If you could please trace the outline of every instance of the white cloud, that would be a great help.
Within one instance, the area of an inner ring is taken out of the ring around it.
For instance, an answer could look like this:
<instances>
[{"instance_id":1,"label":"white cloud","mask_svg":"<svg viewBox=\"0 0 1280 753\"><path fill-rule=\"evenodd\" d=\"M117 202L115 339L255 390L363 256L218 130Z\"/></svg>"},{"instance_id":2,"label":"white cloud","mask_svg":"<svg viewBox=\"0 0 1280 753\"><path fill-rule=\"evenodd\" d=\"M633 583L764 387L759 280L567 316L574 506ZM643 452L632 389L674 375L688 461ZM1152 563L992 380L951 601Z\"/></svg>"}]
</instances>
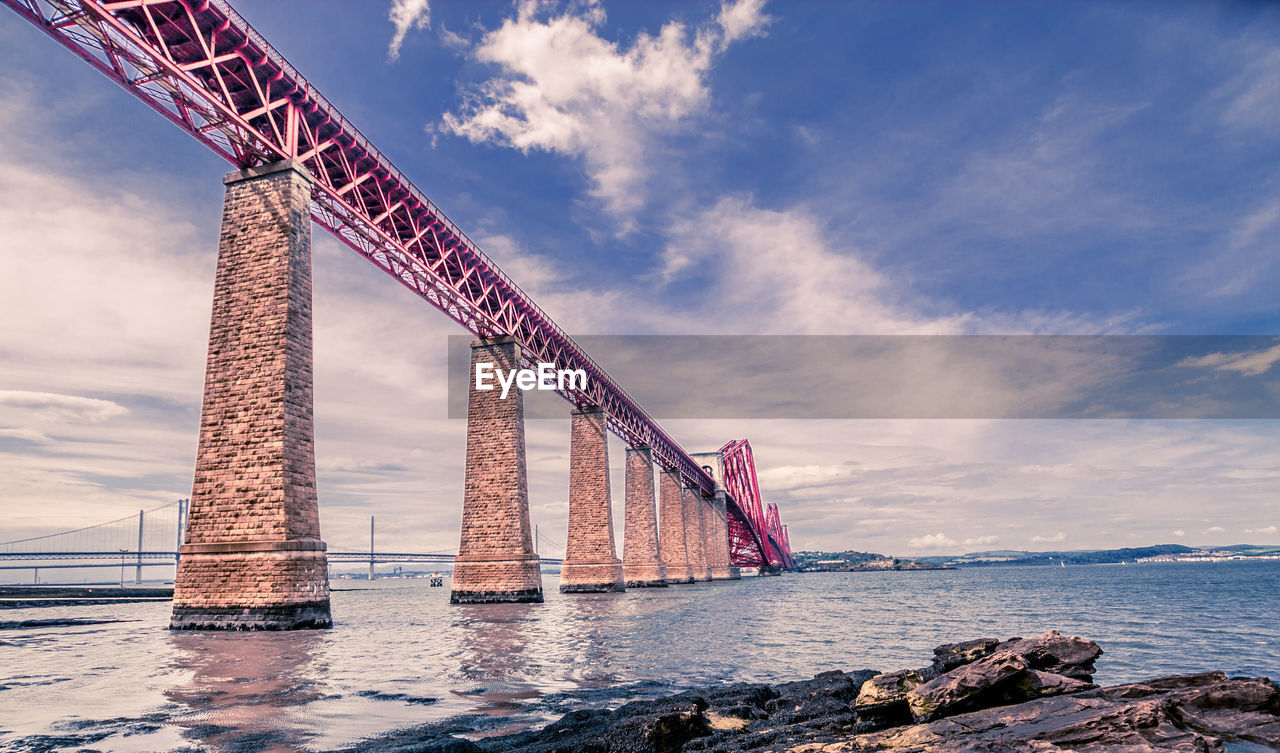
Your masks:
<instances>
[{"instance_id":1,"label":"white cloud","mask_svg":"<svg viewBox=\"0 0 1280 753\"><path fill-rule=\"evenodd\" d=\"M963 167L945 184L924 219L953 228L956 224L979 229L988 237L1011 237L1024 244L1030 236L1076 231L1082 228L1145 229L1156 223L1155 212L1132 195L1112 188L1105 176L1114 168L1101 145L1114 132L1147 106L1143 103L1102 104L1093 94L1065 92L1034 117L1013 121L1008 131L989 141L989 146L965 154ZM942 228L930 225L929 230L936 232Z\"/></svg>"},{"instance_id":2,"label":"white cloud","mask_svg":"<svg viewBox=\"0 0 1280 753\"><path fill-rule=\"evenodd\" d=\"M922 550L933 550L956 546L957 542L940 532L932 534L928 534L920 537L913 538L908 541L908 546L913 549Z\"/></svg>"},{"instance_id":3,"label":"white cloud","mask_svg":"<svg viewBox=\"0 0 1280 753\"><path fill-rule=\"evenodd\" d=\"M35 443L41 443L50 441L50 437L41 432L28 429L14 428L0 428L0 438L15 439Z\"/></svg>"},{"instance_id":4,"label":"white cloud","mask_svg":"<svg viewBox=\"0 0 1280 753\"><path fill-rule=\"evenodd\" d=\"M0 384L17 389L65 393L146 392L154 396L172 397L200 390L217 233L198 239L193 226L168 205L143 198L121 185L99 192L63 175L53 160L37 166L20 160L31 153L15 147L0 162L0 233L7 251L0 255L0 298L7 321L23 323L8 329L0 342ZM83 373L95 374L94 387L76 377ZM216 205L208 210L216 218Z\"/></svg>"},{"instance_id":5,"label":"white cloud","mask_svg":"<svg viewBox=\"0 0 1280 753\"><path fill-rule=\"evenodd\" d=\"M582 159L592 185L590 192L622 223L624 231L632 227L631 217L645 202L645 186L650 170L648 154L654 135L671 130L704 107L708 97L706 77L718 55L732 42L756 34L767 22L760 0L741 0L725 4L714 20L691 32L681 22L669 21L655 37L641 32L629 46L613 42L600 34L606 15L598 2L587 2L554 14L536 0L521 0L515 18L507 18L500 27L485 34L472 52L477 61L498 66L501 72L469 93L460 111L444 114L442 128L476 143L494 144L524 151L540 150Z\"/></svg>"},{"instance_id":6,"label":"white cloud","mask_svg":"<svg viewBox=\"0 0 1280 753\"><path fill-rule=\"evenodd\" d=\"M839 481L848 481L854 474L854 469L849 466L827 466L810 464L804 466L782 465L758 473L758 479L761 484L773 489L788 490L819 486Z\"/></svg>"},{"instance_id":7,"label":"white cloud","mask_svg":"<svg viewBox=\"0 0 1280 753\"><path fill-rule=\"evenodd\" d=\"M1171 533L1176 537L1185 537L1185 531L1180 529L1176 529Z\"/></svg>"},{"instance_id":8,"label":"white cloud","mask_svg":"<svg viewBox=\"0 0 1280 753\"><path fill-rule=\"evenodd\" d=\"M1213 368L1218 371L1232 371L1247 376L1257 376L1270 370L1280 359L1280 344L1259 351L1231 353L1216 352L1205 356L1188 358L1179 362L1177 366Z\"/></svg>"},{"instance_id":9,"label":"white cloud","mask_svg":"<svg viewBox=\"0 0 1280 753\"><path fill-rule=\"evenodd\" d=\"M929 319L894 300L894 287L885 276L862 259L856 248L838 248L829 238L819 218L803 208L780 210L757 208L748 197L725 197L708 209L675 224L663 256L663 275L668 284L692 273L705 274L717 287L703 298L709 309L708 322L723 328L727 319L720 313L727 309L736 311L732 325L738 333L839 334L944 334L960 332L966 317Z\"/></svg>"},{"instance_id":10,"label":"white cloud","mask_svg":"<svg viewBox=\"0 0 1280 753\"><path fill-rule=\"evenodd\" d=\"M1204 532L1207 533L1220 533L1225 532L1225 528L1216 525L1205 529Z\"/></svg>"},{"instance_id":11,"label":"white cloud","mask_svg":"<svg viewBox=\"0 0 1280 753\"><path fill-rule=\"evenodd\" d=\"M1268 40L1240 46L1240 52L1247 59L1239 69L1239 73L1225 83L1210 96L1210 102L1218 106L1220 123L1229 128L1243 130L1270 129L1280 117L1280 52Z\"/></svg>"},{"instance_id":12,"label":"white cloud","mask_svg":"<svg viewBox=\"0 0 1280 753\"><path fill-rule=\"evenodd\" d=\"M1277 526L1273 525L1254 529L1245 528L1245 533L1254 534L1274 534L1278 531Z\"/></svg>"},{"instance_id":13,"label":"white cloud","mask_svg":"<svg viewBox=\"0 0 1280 753\"><path fill-rule=\"evenodd\" d=\"M1064 541L1067 537L1064 532L1058 532L1051 535L1036 535L1031 538L1031 542L1042 543L1055 543Z\"/></svg>"},{"instance_id":14,"label":"white cloud","mask_svg":"<svg viewBox=\"0 0 1280 753\"><path fill-rule=\"evenodd\" d=\"M964 540L964 546L989 546L998 543L1000 537L994 536L982 536L978 537L968 538Z\"/></svg>"},{"instance_id":15,"label":"white cloud","mask_svg":"<svg viewBox=\"0 0 1280 753\"><path fill-rule=\"evenodd\" d=\"M410 30L417 29L422 30L430 27L430 9L428 0L392 0L388 15L388 19L394 24L395 30L388 48L388 55L391 60L397 60L404 41Z\"/></svg>"},{"instance_id":16,"label":"white cloud","mask_svg":"<svg viewBox=\"0 0 1280 753\"><path fill-rule=\"evenodd\" d=\"M763 13L764 0L739 0L735 2L722 2L721 8L717 21L723 31L722 45L727 45L740 39L759 35L763 33L763 29L772 19Z\"/></svg>"},{"instance_id":17,"label":"white cloud","mask_svg":"<svg viewBox=\"0 0 1280 753\"><path fill-rule=\"evenodd\" d=\"M42 418L54 420L81 420L95 423L126 414L128 410L119 404L106 400L54 393L18 390L0 390L0 409L12 408L30 410Z\"/></svg>"}]
</instances>

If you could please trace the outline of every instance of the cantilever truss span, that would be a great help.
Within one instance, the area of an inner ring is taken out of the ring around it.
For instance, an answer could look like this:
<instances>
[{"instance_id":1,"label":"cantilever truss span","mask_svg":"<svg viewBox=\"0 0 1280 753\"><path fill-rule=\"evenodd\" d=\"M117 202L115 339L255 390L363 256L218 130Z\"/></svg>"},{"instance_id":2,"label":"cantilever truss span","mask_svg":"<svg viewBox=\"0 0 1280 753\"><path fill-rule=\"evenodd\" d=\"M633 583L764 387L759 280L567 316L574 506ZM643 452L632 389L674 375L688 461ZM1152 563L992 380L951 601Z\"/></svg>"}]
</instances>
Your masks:
<instances>
[{"instance_id":1,"label":"cantilever truss span","mask_svg":"<svg viewBox=\"0 0 1280 753\"><path fill-rule=\"evenodd\" d=\"M770 503L766 508L762 501L751 445L747 439L730 441L721 448L723 455L725 487L729 495L736 503L739 514L728 516L730 557L736 565L792 570L795 566L785 526L781 524L777 505Z\"/></svg>"},{"instance_id":2,"label":"cantilever truss span","mask_svg":"<svg viewBox=\"0 0 1280 753\"><path fill-rule=\"evenodd\" d=\"M512 335L524 348L527 362L551 362L559 369L583 369L590 377L582 389L567 388L560 394L575 405L598 405L606 410L611 429L630 444L651 446L657 464L675 470L707 496L714 493L714 480L591 358L224 0L0 0L210 149L240 168L287 159L299 161L315 179L311 211L316 222L399 282L478 336ZM749 518L731 491L730 526L738 525L741 557L772 563L764 516Z\"/></svg>"}]
</instances>

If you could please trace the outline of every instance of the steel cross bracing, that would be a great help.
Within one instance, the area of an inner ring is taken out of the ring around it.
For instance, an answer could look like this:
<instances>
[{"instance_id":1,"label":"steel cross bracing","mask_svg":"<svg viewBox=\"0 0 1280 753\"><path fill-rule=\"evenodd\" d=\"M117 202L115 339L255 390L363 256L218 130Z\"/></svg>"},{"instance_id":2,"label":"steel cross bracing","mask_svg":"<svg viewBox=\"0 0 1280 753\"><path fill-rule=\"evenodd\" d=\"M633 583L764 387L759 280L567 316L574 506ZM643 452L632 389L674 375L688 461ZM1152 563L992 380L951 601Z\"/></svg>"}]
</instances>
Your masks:
<instances>
[{"instance_id":1,"label":"steel cross bracing","mask_svg":"<svg viewBox=\"0 0 1280 753\"><path fill-rule=\"evenodd\" d=\"M714 494L714 481L615 381L438 209L224 0L0 0L226 160L241 168L288 159L298 161L315 179L311 211L315 222L477 336L511 335L523 346L525 363L548 362L560 369L583 369L589 376L585 389L563 389L562 396L577 406L594 405L604 408L611 430L633 446L649 446L658 465L676 470L706 496ZM753 527L749 538L763 554L765 519L739 507L732 491L730 525Z\"/></svg>"}]
</instances>

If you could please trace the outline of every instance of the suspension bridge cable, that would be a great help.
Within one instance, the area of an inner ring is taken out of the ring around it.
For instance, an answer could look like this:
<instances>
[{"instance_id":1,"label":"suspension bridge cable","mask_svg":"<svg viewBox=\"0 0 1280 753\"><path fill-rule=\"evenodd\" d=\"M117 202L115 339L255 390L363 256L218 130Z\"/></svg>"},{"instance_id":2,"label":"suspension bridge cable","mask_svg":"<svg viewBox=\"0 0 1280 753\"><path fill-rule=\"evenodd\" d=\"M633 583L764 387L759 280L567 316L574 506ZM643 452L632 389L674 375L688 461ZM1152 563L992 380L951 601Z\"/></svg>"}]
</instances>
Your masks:
<instances>
[{"instance_id":1,"label":"suspension bridge cable","mask_svg":"<svg viewBox=\"0 0 1280 753\"><path fill-rule=\"evenodd\" d=\"M41 540L83 532L124 522L137 520L137 513L113 520L79 528L39 536L0 542L0 546L4 546ZM145 510L143 514L154 513L178 505L178 500L149 510Z\"/></svg>"}]
</instances>

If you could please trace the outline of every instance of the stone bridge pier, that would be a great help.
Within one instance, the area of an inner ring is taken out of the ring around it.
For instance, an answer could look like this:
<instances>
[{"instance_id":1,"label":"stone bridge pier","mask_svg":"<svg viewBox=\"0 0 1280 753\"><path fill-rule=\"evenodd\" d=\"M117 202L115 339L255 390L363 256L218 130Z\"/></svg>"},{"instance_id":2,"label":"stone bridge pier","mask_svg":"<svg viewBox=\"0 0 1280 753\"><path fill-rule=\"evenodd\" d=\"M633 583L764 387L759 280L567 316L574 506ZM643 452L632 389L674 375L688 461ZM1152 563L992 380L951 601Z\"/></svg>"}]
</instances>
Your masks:
<instances>
[{"instance_id":1,"label":"stone bridge pier","mask_svg":"<svg viewBox=\"0 0 1280 753\"><path fill-rule=\"evenodd\" d=\"M660 550L653 467L651 447L643 446L627 448L625 471L625 515L623 568L626 587L667 587L666 574Z\"/></svg>"},{"instance_id":2,"label":"stone bridge pier","mask_svg":"<svg viewBox=\"0 0 1280 753\"><path fill-rule=\"evenodd\" d=\"M687 557L694 581L706 581L711 579L707 556L704 510L700 488L685 484L681 489L683 513L686 530L686 539Z\"/></svg>"},{"instance_id":3,"label":"stone bridge pier","mask_svg":"<svg viewBox=\"0 0 1280 753\"><path fill-rule=\"evenodd\" d=\"M512 389L505 400L498 390L476 390L474 379L469 379L466 460L461 540L454 566L450 601L454 603L537 602L543 601L539 558L533 548L528 502L523 391ZM480 361L504 370L519 368L521 349L512 337L505 336L472 342L471 375Z\"/></svg>"},{"instance_id":4,"label":"stone bridge pier","mask_svg":"<svg viewBox=\"0 0 1280 753\"><path fill-rule=\"evenodd\" d=\"M567 593L624 591L623 565L616 557L609 473L606 415L602 408L591 406L573 410L571 416L571 430L568 528L565 558L562 565L560 592Z\"/></svg>"},{"instance_id":5,"label":"stone bridge pier","mask_svg":"<svg viewBox=\"0 0 1280 753\"><path fill-rule=\"evenodd\" d=\"M722 452L695 453L690 456L710 473L715 482L715 494L709 501L708 529L707 538L708 558L712 579L737 579L741 577L739 568L732 564L729 551L727 508L727 493L724 483L724 461Z\"/></svg>"},{"instance_id":6,"label":"stone bridge pier","mask_svg":"<svg viewBox=\"0 0 1280 753\"><path fill-rule=\"evenodd\" d=\"M687 543L688 523L685 516L683 486L678 470L663 470L659 472L659 510L660 552L669 584L694 583L694 572L690 562Z\"/></svg>"},{"instance_id":7,"label":"stone bridge pier","mask_svg":"<svg viewBox=\"0 0 1280 753\"><path fill-rule=\"evenodd\" d=\"M320 537L316 490L313 434L310 174L296 162L286 161L236 172L227 175L196 462L188 522L175 583L171 629L286 629L328 627L331 623L326 548Z\"/></svg>"}]
</instances>

